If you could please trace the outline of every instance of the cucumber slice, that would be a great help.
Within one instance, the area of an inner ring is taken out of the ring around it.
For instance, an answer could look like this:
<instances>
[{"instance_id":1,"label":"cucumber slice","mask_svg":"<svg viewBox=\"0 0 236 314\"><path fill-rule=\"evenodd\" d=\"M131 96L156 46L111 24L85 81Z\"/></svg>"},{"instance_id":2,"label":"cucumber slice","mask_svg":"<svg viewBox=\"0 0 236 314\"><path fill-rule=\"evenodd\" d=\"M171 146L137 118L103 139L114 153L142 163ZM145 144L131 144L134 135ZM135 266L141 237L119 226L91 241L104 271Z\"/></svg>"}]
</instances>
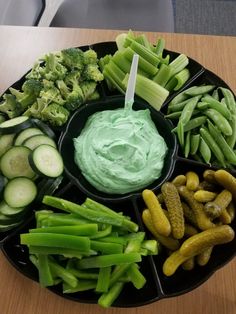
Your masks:
<instances>
[{"instance_id":1,"label":"cucumber slice","mask_svg":"<svg viewBox=\"0 0 236 314\"><path fill-rule=\"evenodd\" d=\"M7 225L4 225L0 224L0 232L6 232L10 230L11 230L19 225L23 222L23 220L21 221Z\"/></svg>"},{"instance_id":2,"label":"cucumber slice","mask_svg":"<svg viewBox=\"0 0 236 314\"><path fill-rule=\"evenodd\" d=\"M53 178L60 176L63 172L64 167L62 158L60 154L56 148L50 145L43 144L34 149L32 153L29 156L29 162L33 170L37 173L41 175Z\"/></svg>"},{"instance_id":3,"label":"cucumber slice","mask_svg":"<svg viewBox=\"0 0 236 314\"><path fill-rule=\"evenodd\" d=\"M26 116L18 116L20 117L13 118L9 120L3 121L5 122L0 123L0 134L3 134L16 133L31 126L32 124L32 122L30 118Z\"/></svg>"},{"instance_id":4,"label":"cucumber slice","mask_svg":"<svg viewBox=\"0 0 236 314\"><path fill-rule=\"evenodd\" d=\"M37 127L43 131L43 133L44 133L50 137L51 138L55 140L56 138L56 136L53 130L45 123L38 119L32 119L33 125Z\"/></svg>"},{"instance_id":5,"label":"cucumber slice","mask_svg":"<svg viewBox=\"0 0 236 314\"><path fill-rule=\"evenodd\" d=\"M34 127L29 128L25 129L16 135L14 141L14 145L22 145L23 142L27 139L35 135L42 134L44 133L40 130L41 129Z\"/></svg>"},{"instance_id":6,"label":"cucumber slice","mask_svg":"<svg viewBox=\"0 0 236 314\"><path fill-rule=\"evenodd\" d=\"M24 207L16 208L10 207L4 200L0 202L0 214L6 215L5 216L10 218L17 219L18 217L22 217L25 213L26 212L26 208Z\"/></svg>"},{"instance_id":7,"label":"cucumber slice","mask_svg":"<svg viewBox=\"0 0 236 314\"><path fill-rule=\"evenodd\" d=\"M24 176L24 177L33 178L35 175L35 173L30 166L28 158L31 151L28 147L22 146L12 146L1 158L0 163L0 167L3 175L9 179L13 179L12 178Z\"/></svg>"},{"instance_id":8,"label":"cucumber slice","mask_svg":"<svg viewBox=\"0 0 236 314\"><path fill-rule=\"evenodd\" d=\"M14 134L9 134L1 135L0 138L0 157L11 147L13 146L13 141L15 134L13 133Z\"/></svg>"},{"instance_id":9,"label":"cucumber slice","mask_svg":"<svg viewBox=\"0 0 236 314\"><path fill-rule=\"evenodd\" d=\"M5 215L1 213L0 214L0 224L3 225L8 225L14 223L15 223L15 221Z\"/></svg>"},{"instance_id":10,"label":"cucumber slice","mask_svg":"<svg viewBox=\"0 0 236 314\"><path fill-rule=\"evenodd\" d=\"M25 207L34 201L37 195L37 188L34 182L28 178L24 177L18 177L9 181L6 186L4 190L4 199L7 204L11 207L17 208L21 207Z\"/></svg>"},{"instance_id":11,"label":"cucumber slice","mask_svg":"<svg viewBox=\"0 0 236 314\"><path fill-rule=\"evenodd\" d=\"M33 150L40 145L45 144L50 145L56 148L56 144L54 140L46 135L42 134L37 134L39 135L35 135L27 139L23 142L23 145Z\"/></svg>"}]
</instances>

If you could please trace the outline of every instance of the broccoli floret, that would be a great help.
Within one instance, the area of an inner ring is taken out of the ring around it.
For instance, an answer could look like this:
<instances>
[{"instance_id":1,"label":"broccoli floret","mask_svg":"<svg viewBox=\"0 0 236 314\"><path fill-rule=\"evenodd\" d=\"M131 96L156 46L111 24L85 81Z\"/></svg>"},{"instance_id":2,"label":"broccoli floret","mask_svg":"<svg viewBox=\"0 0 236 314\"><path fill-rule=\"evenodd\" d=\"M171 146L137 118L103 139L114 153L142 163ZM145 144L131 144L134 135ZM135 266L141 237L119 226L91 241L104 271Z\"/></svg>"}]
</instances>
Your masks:
<instances>
[{"instance_id":1,"label":"broccoli floret","mask_svg":"<svg viewBox=\"0 0 236 314\"><path fill-rule=\"evenodd\" d=\"M39 95L41 90L43 86L41 82L37 80L33 79L30 79L25 81L22 87L22 92L14 88L9 88L11 94L15 96L18 103L21 105L23 110L25 110L29 105L33 104Z\"/></svg>"},{"instance_id":2,"label":"broccoli floret","mask_svg":"<svg viewBox=\"0 0 236 314\"><path fill-rule=\"evenodd\" d=\"M47 103L41 98L38 98L37 101L24 112L23 115L39 119L43 118L42 117L42 111L47 107Z\"/></svg>"},{"instance_id":3,"label":"broccoli floret","mask_svg":"<svg viewBox=\"0 0 236 314\"><path fill-rule=\"evenodd\" d=\"M59 79L59 80L64 78L67 72L67 70L65 66L64 66L60 63L60 59L54 54L52 53L48 53L50 54L45 55L45 66L43 67L41 72L42 76L48 80L55 81Z\"/></svg>"},{"instance_id":4,"label":"broccoli floret","mask_svg":"<svg viewBox=\"0 0 236 314\"><path fill-rule=\"evenodd\" d=\"M9 118L13 118L19 116L23 111L22 107L17 101L15 96L11 94L4 94L3 97L4 100L0 103L0 112L7 114Z\"/></svg>"},{"instance_id":5,"label":"broccoli floret","mask_svg":"<svg viewBox=\"0 0 236 314\"><path fill-rule=\"evenodd\" d=\"M61 51L61 54L62 62L65 66L71 70L73 70L75 69L79 71L82 71L84 67L84 54L82 50L78 48L69 48Z\"/></svg>"},{"instance_id":6,"label":"broccoli floret","mask_svg":"<svg viewBox=\"0 0 236 314\"><path fill-rule=\"evenodd\" d=\"M100 95L98 91L96 90L86 99L90 101L92 100L96 100L100 99Z\"/></svg>"},{"instance_id":7,"label":"broccoli floret","mask_svg":"<svg viewBox=\"0 0 236 314\"><path fill-rule=\"evenodd\" d=\"M99 68L97 64L88 64L85 69L83 75L85 81L94 80L92 81L99 82L101 81L105 78L99 69Z\"/></svg>"},{"instance_id":8,"label":"broccoli floret","mask_svg":"<svg viewBox=\"0 0 236 314\"><path fill-rule=\"evenodd\" d=\"M31 79L40 80L42 78L42 74L41 73L43 69L41 66L41 63L40 62L36 62L31 70L26 76L27 79Z\"/></svg>"},{"instance_id":9,"label":"broccoli floret","mask_svg":"<svg viewBox=\"0 0 236 314\"><path fill-rule=\"evenodd\" d=\"M41 91L39 96L43 99L46 104L50 104L50 103L54 102L60 105L64 105L65 101L62 97L62 96L59 89L55 86L53 82L46 80L44 80L43 83L43 88Z\"/></svg>"},{"instance_id":10,"label":"broccoli floret","mask_svg":"<svg viewBox=\"0 0 236 314\"><path fill-rule=\"evenodd\" d=\"M46 107L42 112L41 116L43 120L49 122L51 125L56 126L61 126L68 120L69 116L69 112L66 108L55 103L52 103Z\"/></svg>"},{"instance_id":11,"label":"broccoli floret","mask_svg":"<svg viewBox=\"0 0 236 314\"><path fill-rule=\"evenodd\" d=\"M74 110L78 108L81 104L83 104L85 99L84 96L82 89L81 89L79 80L80 78L80 72L77 71L77 70L73 70L75 71L70 72L65 79L65 83L67 87L68 87L70 91L66 96L66 102L65 106L69 111ZM65 92L65 88L64 86L64 90Z\"/></svg>"},{"instance_id":12,"label":"broccoli floret","mask_svg":"<svg viewBox=\"0 0 236 314\"><path fill-rule=\"evenodd\" d=\"M97 54L93 49L89 49L85 51L84 54L84 63L85 65L90 64L96 64L98 63Z\"/></svg>"},{"instance_id":13,"label":"broccoli floret","mask_svg":"<svg viewBox=\"0 0 236 314\"><path fill-rule=\"evenodd\" d=\"M96 83L95 81L84 81L82 82L81 82L80 86L82 90L84 97L85 100L89 100L87 99L93 94L96 89L97 84Z\"/></svg>"}]
</instances>

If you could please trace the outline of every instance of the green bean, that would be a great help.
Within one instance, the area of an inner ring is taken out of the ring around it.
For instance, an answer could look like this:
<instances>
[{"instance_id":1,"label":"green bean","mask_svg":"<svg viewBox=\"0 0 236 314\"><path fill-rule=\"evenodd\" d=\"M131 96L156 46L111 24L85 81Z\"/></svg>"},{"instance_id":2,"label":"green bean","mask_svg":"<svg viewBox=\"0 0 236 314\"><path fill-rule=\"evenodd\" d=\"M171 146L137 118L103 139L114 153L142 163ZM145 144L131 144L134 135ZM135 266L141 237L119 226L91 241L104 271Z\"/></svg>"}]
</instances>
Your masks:
<instances>
[{"instance_id":1,"label":"green bean","mask_svg":"<svg viewBox=\"0 0 236 314\"><path fill-rule=\"evenodd\" d=\"M184 149L184 154L185 158L187 158L189 154L190 150L190 137L191 133L192 132L188 131L186 137Z\"/></svg>"},{"instance_id":2,"label":"green bean","mask_svg":"<svg viewBox=\"0 0 236 314\"><path fill-rule=\"evenodd\" d=\"M234 152L230 146L227 143L225 139L219 130L208 120L208 128L210 133L215 140L216 142L219 146L225 157L227 161L234 165L236 165L236 156Z\"/></svg>"},{"instance_id":3,"label":"green bean","mask_svg":"<svg viewBox=\"0 0 236 314\"><path fill-rule=\"evenodd\" d=\"M202 127L201 129L200 127L200 133L202 137L213 153L220 164L220 165L224 167L226 166L224 158L224 156L221 150L214 139L211 135L206 128Z\"/></svg>"},{"instance_id":4,"label":"green bean","mask_svg":"<svg viewBox=\"0 0 236 314\"><path fill-rule=\"evenodd\" d=\"M213 109L207 109L207 110L203 112L211 119L224 135L228 136L232 135L232 129L229 123L225 117L220 113L217 110Z\"/></svg>"},{"instance_id":5,"label":"green bean","mask_svg":"<svg viewBox=\"0 0 236 314\"><path fill-rule=\"evenodd\" d=\"M199 151L204 161L208 164L210 162L211 156L211 151L209 147L202 137L201 138L200 140Z\"/></svg>"},{"instance_id":6,"label":"green bean","mask_svg":"<svg viewBox=\"0 0 236 314\"><path fill-rule=\"evenodd\" d=\"M231 114L229 110L226 105L226 104L220 102L215 99L211 96L209 95L207 95L201 98L202 101L207 103L209 107L214 109L216 110L223 115L226 119L230 120L231 118Z\"/></svg>"},{"instance_id":7,"label":"green bean","mask_svg":"<svg viewBox=\"0 0 236 314\"><path fill-rule=\"evenodd\" d=\"M191 118L193 111L194 110L196 106L198 101L198 97L193 97L185 106L183 109L182 113L180 117L180 120L183 124L184 127L186 124Z\"/></svg>"},{"instance_id":8,"label":"green bean","mask_svg":"<svg viewBox=\"0 0 236 314\"><path fill-rule=\"evenodd\" d=\"M191 134L190 139L190 153L191 155L195 155L199 147L200 139L200 134Z\"/></svg>"},{"instance_id":9,"label":"green bean","mask_svg":"<svg viewBox=\"0 0 236 314\"><path fill-rule=\"evenodd\" d=\"M193 96L202 95L207 93L213 90L216 87L213 85L203 85L201 86L195 86L190 89L186 90L185 89L185 94L189 96Z\"/></svg>"}]
</instances>

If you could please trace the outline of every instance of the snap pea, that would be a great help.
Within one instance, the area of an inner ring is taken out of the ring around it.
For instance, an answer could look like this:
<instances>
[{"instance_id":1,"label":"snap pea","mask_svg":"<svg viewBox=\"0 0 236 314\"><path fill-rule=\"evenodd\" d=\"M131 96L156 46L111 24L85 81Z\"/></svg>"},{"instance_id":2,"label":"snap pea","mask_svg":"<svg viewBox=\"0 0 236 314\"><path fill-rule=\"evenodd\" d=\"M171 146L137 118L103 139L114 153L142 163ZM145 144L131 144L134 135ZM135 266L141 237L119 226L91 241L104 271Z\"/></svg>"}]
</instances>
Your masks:
<instances>
[{"instance_id":1,"label":"snap pea","mask_svg":"<svg viewBox=\"0 0 236 314\"><path fill-rule=\"evenodd\" d=\"M232 135L232 129L229 123L225 117L220 113L217 110L213 109L207 109L207 110L203 112L209 117L220 130L224 135L228 136Z\"/></svg>"},{"instance_id":2,"label":"snap pea","mask_svg":"<svg viewBox=\"0 0 236 314\"><path fill-rule=\"evenodd\" d=\"M225 139L219 130L208 120L208 128L210 133L215 140L222 152L225 157L225 159L231 163L231 164L236 165L236 155L232 149L227 143Z\"/></svg>"},{"instance_id":3,"label":"snap pea","mask_svg":"<svg viewBox=\"0 0 236 314\"><path fill-rule=\"evenodd\" d=\"M231 126L232 130L232 135L227 137L226 140L226 141L231 148L235 148L234 147L236 143L236 114L234 114L233 113L232 118L229 122Z\"/></svg>"},{"instance_id":4,"label":"snap pea","mask_svg":"<svg viewBox=\"0 0 236 314\"><path fill-rule=\"evenodd\" d=\"M219 96L218 89L214 89L212 95L213 98L219 101Z\"/></svg>"},{"instance_id":5,"label":"snap pea","mask_svg":"<svg viewBox=\"0 0 236 314\"><path fill-rule=\"evenodd\" d=\"M213 85L204 85L200 86L193 86L190 90L190 88L187 90L185 90L185 94L189 96L193 96L202 95L208 93L214 89L216 87Z\"/></svg>"},{"instance_id":6,"label":"snap pea","mask_svg":"<svg viewBox=\"0 0 236 314\"><path fill-rule=\"evenodd\" d=\"M200 153L202 157L206 163L209 163L211 158L211 151L209 147L203 138L201 137L200 141L199 150Z\"/></svg>"},{"instance_id":7,"label":"snap pea","mask_svg":"<svg viewBox=\"0 0 236 314\"><path fill-rule=\"evenodd\" d=\"M236 114L236 104L234 96L232 92L227 88L220 87L219 90L221 90L222 94L224 95L225 101L226 104L228 108L232 114Z\"/></svg>"},{"instance_id":8,"label":"snap pea","mask_svg":"<svg viewBox=\"0 0 236 314\"><path fill-rule=\"evenodd\" d=\"M208 95L207 95L203 97L202 96L201 101L202 101L208 104L209 107L214 109L223 115L226 119L230 120L231 118L231 113L227 107L227 105L215 99L212 96Z\"/></svg>"},{"instance_id":9,"label":"snap pea","mask_svg":"<svg viewBox=\"0 0 236 314\"><path fill-rule=\"evenodd\" d=\"M197 109L201 110L205 110L208 109L209 106L208 103L201 100L202 101L198 102L197 107L196 105Z\"/></svg>"},{"instance_id":10,"label":"snap pea","mask_svg":"<svg viewBox=\"0 0 236 314\"><path fill-rule=\"evenodd\" d=\"M178 111L170 113L166 115L165 114L165 118L172 120L179 119L179 118L181 115L182 111Z\"/></svg>"},{"instance_id":11,"label":"snap pea","mask_svg":"<svg viewBox=\"0 0 236 314\"><path fill-rule=\"evenodd\" d=\"M190 99L187 103L183 109L182 113L180 117L180 120L183 124L184 127L186 124L191 118L193 111L195 108L197 104L199 98L198 97L194 97Z\"/></svg>"},{"instance_id":12,"label":"snap pea","mask_svg":"<svg viewBox=\"0 0 236 314\"><path fill-rule=\"evenodd\" d=\"M213 153L220 164L220 165L224 167L226 166L224 156L221 150L217 144L215 140L211 135L208 130L204 127L200 128L200 133L202 137Z\"/></svg>"},{"instance_id":13,"label":"snap pea","mask_svg":"<svg viewBox=\"0 0 236 314\"><path fill-rule=\"evenodd\" d=\"M189 100L189 98L188 98L183 101L178 102L173 104L172 106L171 102L168 107L168 113L173 112L182 111L182 110L186 104Z\"/></svg>"},{"instance_id":14,"label":"snap pea","mask_svg":"<svg viewBox=\"0 0 236 314\"><path fill-rule=\"evenodd\" d=\"M177 126L177 134L179 142L182 148L183 146L184 148L184 126L182 122L183 121L179 121L179 122Z\"/></svg>"},{"instance_id":15,"label":"snap pea","mask_svg":"<svg viewBox=\"0 0 236 314\"><path fill-rule=\"evenodd\" d=\"M191 155L195 155L198 150L200 141L200 134L191 134L190 139L190 151Z\"/></svg>"},{"instance_id":16,"label":"snap pea","mask_svg":"<svg viewBox=\"0 0 236 314\"><path fill-rule=\"evenodd\" d=\"M192 86L194 87L191 87L181 92L170 101L169 106L172 106L179 103L184 101L189 98L189 95L185 92L190 91L193 89L195 89L196 86Z\"/></svg>"},{"instance_id":17,"label":"snap pea","mask_svg":"<svg viewBox=\"0 0 236 314\"><path fill-rule=\"evenodd\" d=\"M186 132L196 128L204 124L207 119L207 117L205 116L199 116L195 118L188 121L184 127L184 132Z\"/></svg>"},{"instance_id":18,"label":"snap pea","mask_svg":"<svg viewBox=\"0 0 236 314\"><path fill-rule=\"evenodd\" d=\"M184 150L184 154L185 158L187 158L189 154L190 150L190 139L191 133L192 132L188 131L186 136Z\"/></svg>"}]
</instances>

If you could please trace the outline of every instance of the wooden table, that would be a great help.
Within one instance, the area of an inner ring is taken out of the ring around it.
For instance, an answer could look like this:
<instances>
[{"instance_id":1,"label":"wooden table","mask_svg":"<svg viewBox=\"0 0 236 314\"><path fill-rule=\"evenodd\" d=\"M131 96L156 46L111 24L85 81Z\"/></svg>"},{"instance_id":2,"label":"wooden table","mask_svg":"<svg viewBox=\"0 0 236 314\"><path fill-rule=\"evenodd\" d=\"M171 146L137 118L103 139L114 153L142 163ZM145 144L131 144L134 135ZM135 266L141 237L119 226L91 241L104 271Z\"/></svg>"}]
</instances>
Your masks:
<instances>
[{"instance_id":1,"label":"wooden table","mask_svg":"<svg viewBox=\"0 0 236 314\"><path fill-rule=\"evenodd\" d=\"M72 314L109 313L149 314L154 313L162 314L166 313L171 314L197 314L201 313L208 314L236 314L236 287L235 283L236 273L236 263L235 259L218 271L205 283L193 291L185 295L160 301L140 308L120 309L113 308L106 310L100 308L96 305L87 305L69 301L55 295L22 275L11 266L4 256L0 252L0 313L5 314L61 314L68 313ZM36 58L47 52L57 50L68 47L77 46L98 42L113 40L119 32L115 31L74 29L13 27L0 26L0 93L23 75L32 65ZM204 66L218 75L236 92L235 70L236 66L236 37L225 37L194 35L147 33L148 38L154 42L161 36L166 40L166 49L184 53L196 60Z\"/></svg>"}]
</instances>

